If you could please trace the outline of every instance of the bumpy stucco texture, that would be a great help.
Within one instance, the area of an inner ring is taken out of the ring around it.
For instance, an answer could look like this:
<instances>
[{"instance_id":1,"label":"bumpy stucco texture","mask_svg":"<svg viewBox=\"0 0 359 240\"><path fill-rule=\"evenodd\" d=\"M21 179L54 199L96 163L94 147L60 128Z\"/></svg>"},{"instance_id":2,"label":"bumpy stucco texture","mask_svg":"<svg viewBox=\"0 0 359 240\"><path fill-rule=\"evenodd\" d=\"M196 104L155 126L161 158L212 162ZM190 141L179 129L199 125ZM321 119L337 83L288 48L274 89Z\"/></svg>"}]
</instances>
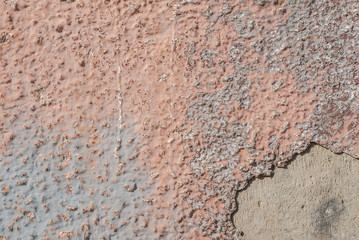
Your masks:
<instances>
[{"instance_id":1,"label":"bumpy stucco texture","mask_svg":"<svg viewBox=\"0 0 359 240\"><path fill-rule=\"evenodd\" d=\"M359 26L358 1L233 0L129 1L98 0L94 1L69 0L45 1L6 0L0 2L0 106L0 171L1 201L0 232L4 238L45 239L241 239L241 231L232 224L231 217L236 208L235 195L254 177L271 175L274 166L285 166L286 162L315 142L335 152L345 152L359 158L357 141L358 107L358 76L357 69Z\"/></svg>"}]
</instances>

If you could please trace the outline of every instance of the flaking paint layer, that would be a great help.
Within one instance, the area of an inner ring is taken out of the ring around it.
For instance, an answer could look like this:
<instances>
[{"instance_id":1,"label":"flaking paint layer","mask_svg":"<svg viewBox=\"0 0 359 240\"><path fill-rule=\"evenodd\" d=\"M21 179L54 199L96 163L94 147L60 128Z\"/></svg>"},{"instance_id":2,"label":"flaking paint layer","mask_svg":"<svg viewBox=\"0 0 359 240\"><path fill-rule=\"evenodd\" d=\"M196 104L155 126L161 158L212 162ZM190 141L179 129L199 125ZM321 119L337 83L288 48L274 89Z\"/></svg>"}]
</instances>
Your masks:
<instances>
[{"instance_id":1,"label":"flaking paint layer","mask_svg":"<svg viewBox=\"0 0 359 240\"><path fill-rule=\"evenodd\" d=\"M0 43L1 151L1 184L3 191L0 226L5 238L13 237L54 239L58 238L153 239L241 239L241 232L231 223L231 215L236 208L235 195L254 177L271 175L274 166L283 166L296 154L304 151L312 141L338 152L345 152L357 157L357 87L358 1L267 0L219 1L76 1L1 1ZM36 195L37 200L21 199L25 194ZM119 125L119 111L122 121Z\"/></svg>"}]
</instances>

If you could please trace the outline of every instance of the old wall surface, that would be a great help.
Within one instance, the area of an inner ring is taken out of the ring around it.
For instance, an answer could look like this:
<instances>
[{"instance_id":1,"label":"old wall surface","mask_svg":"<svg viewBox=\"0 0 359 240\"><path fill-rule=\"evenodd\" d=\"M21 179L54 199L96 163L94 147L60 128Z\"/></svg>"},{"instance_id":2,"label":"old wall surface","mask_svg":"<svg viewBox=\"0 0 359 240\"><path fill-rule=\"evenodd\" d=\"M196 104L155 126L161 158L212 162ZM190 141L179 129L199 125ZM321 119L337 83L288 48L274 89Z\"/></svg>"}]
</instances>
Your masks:
<instances>
[{"instance_id":1,"label":"old wall surface","mask_svg":"<svg viewBox=\"0 0 359 240\"><path fill-rule=\"evenodd\" d=\"M359 161L345 154L335 154L324 148L315 145L302 155L298 155L286 168L275 169L273 177L269 178L257 179L250 183L247 189L238 194L238 210L234 217L234 222L244 233L245 239L278 240L292 239L315 240L354 240L359 238L359 232L357 227L358 211L359 204L358 195L358 183Z\"/></svg>"},{"instance_id":2,"label":"old wall surface","mask_svg":"<svg viewBox=\"0 0 359 240\"><path fill-rule=\"evenodd\" d=\"M359 1L233 0L124 1L98 0L93 1L71 0L46 1L6 0L0 2L0 172L1 199L0 236L6 239L241 239L241 226L234 227L231 217L236 209L235 194L245 187L251 178L271 175L275 166L285 166L287 162L314 142L338 153L344 152L358 158L358 75L357 68L359 37Z\"/></svg>"}]
</instances>

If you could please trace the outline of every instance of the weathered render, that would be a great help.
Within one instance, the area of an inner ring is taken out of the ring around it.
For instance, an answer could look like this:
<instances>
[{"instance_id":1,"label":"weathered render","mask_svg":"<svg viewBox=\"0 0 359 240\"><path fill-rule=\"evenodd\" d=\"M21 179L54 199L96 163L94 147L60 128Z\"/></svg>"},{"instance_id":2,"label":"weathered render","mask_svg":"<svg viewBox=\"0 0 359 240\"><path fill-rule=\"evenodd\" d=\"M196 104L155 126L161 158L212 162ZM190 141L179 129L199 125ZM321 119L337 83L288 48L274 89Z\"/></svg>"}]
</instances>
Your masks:
<instances>
[{"instance_id":1,"label":"weathered render","mask_svg":"<svg viewBox=\"0 0 359 240\"><path fill-rule=\"evenodd\" d=\"M243 239L241 226L233 226L232 216L236 209L236 193L247 186L250 179L262 176L271 176L275 167L282 167L297 154L306 150L311 143L316 143L336 153L344 152L358 158L358 100L359 1L316 0L148 0L124 1L98 0L94 1L72 0L43 1L5 0L0 2L0 182L2 194L0 200L0 237L7 239Z\"/></svg>"}]
</instances>

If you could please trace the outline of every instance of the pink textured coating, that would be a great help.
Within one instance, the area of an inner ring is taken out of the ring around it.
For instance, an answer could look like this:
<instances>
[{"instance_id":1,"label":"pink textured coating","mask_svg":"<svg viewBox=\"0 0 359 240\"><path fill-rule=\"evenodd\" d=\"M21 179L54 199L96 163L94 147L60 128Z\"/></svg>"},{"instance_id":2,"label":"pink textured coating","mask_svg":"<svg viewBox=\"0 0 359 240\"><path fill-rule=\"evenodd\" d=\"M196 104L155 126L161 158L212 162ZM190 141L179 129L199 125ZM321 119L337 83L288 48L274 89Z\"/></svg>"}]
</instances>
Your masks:
<instances>
[{"instance_id":1,"label":"pink textured coating","mask_svg":"<svg viewBox=\"0 0 359 240\"><path fill-rule=\"evenodd\" d=\"M122 1L100 0L92 1L70 0L47 1L5 0L0 3L0 104L0 184L1 188L0 209L0 239L195 239L242 239L242 232L233 226L231 217L236 209L235 196L254 177L271 175L275 166L282 167L297 154L303 152L313 141L336 152L344 152L358 158L358 93L359 1L235 0Z\"/></svg>"}]
</instances>

